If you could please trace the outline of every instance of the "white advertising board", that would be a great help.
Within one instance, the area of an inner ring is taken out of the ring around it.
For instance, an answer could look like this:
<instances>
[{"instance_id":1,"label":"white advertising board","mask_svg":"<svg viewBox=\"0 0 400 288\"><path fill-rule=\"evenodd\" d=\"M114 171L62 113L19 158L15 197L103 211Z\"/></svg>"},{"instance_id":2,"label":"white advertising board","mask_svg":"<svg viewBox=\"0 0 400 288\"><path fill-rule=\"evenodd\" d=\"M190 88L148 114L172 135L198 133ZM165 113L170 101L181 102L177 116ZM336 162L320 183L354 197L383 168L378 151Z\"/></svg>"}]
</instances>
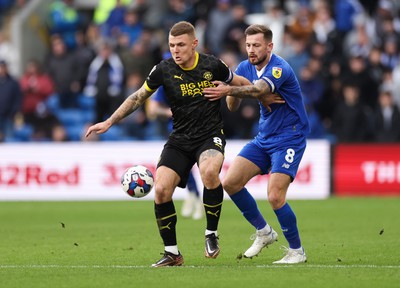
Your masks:
<instances>
[{"instance_id":1,"label":"white advertising board","mask_svg":"<svg viewBox=\"0 0 400 288\"><path fill-rule=\"evenodd\" d=\"M61 143L37 143L9 144L5 143L0 145L0 201L22 200L26 201L39 200L128 200L132 199L122 191L120 184L120 177L127 167L138 164L146 166L153 172L165 141L150 141L148 142L103 142L89 143L85 142ZM309 141L297 177L290 187L288 194L288 199L323 199L330 196L330 152L329 143L325 141ZM266 199L268 175L254 177L246 186L256 199ZM229 140L226 149L226 157L221 174L222 179L229 166L246 141L237 141ZM174 195L174 199L183 199L186 193L184 189L178 188ZM194 166L194 172L201 192L202 188L197 168ZM153 200L153 191L142 200Z\"/></svg>"}]
</instances>

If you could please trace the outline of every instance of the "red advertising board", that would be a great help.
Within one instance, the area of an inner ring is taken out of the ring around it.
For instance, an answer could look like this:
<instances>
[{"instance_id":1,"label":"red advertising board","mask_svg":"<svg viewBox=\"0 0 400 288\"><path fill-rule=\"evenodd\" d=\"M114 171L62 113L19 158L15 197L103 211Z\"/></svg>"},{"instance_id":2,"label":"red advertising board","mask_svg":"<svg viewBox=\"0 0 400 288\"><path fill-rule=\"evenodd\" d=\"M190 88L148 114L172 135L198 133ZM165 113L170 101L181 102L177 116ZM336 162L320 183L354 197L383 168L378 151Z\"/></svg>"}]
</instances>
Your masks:
<instances>
[{"instance_id":1,"label":"red advertising board","mask_svg":"<svg viewBox=\"0 0 400 288\"><path fill-rule=\"evenodd\" d=\"M362 145L349 145L339 144L335 146L333 157L333 190L336 195L345 196L378 196L383 195L388 196L393 195L400 196L400 145L396 144Z\"/></svg>"}]
</instances>

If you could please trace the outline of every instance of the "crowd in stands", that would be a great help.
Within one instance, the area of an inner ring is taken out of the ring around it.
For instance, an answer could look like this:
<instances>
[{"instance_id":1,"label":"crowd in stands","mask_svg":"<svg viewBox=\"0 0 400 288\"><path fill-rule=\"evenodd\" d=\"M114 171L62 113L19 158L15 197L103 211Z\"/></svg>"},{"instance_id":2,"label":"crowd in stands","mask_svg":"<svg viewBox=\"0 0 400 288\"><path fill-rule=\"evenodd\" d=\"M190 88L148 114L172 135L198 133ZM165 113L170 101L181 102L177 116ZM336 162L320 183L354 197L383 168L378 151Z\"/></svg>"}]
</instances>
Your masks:
<instances>
[{"instance_id":1,"label":"crowd in stands","mask_svg":"<svg viewBox=\"0 0 400 288\"><path fill-rule=\"evenodd\" d=\"M48 52L45 60L33 59L26 64L23 75L13 75L8 66L6 47L9 43L0 34L0 141L81 141L87 126L104 119L118 107L127 96L140 87L153 66L163 59L163 55L168 51L167 34L170 27L178 21L185 20L195 25L199 39L199 51L216 55L222 59L233 69L246 58L244 30L250 24L267 24L274 33L274 52L287 60L298 76L311 126L310 139L327 139L332 142L400 142L400 2L393 0L370 1L366 0L188 0L101 0L89 16L75 7L73 0L54 0L49 9L45 23L48 33ZM147 140L164 139L168 132L168 121L152 118L143 106L106 133L88 140ZM244 100L239 110L233 113L222 107L228 139L248 139L254 137L257 130L259 107L255 100ZM4 15L16 1L0 0L0 13Z\"/></svg>"}]
</instances>

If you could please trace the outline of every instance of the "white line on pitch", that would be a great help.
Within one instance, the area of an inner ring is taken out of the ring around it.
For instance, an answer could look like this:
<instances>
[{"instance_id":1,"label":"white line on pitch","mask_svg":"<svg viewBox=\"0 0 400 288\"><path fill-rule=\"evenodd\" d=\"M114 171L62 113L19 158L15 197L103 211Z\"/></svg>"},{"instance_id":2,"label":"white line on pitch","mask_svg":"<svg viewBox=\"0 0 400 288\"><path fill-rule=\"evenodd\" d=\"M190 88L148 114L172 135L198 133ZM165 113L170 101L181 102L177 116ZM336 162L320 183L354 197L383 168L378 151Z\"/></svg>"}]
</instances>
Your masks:
<instances>
[{"instance_id":1,"label":"white line on pitch","mask_svg":"<svg viewBox=\"0 0 400 288\"><path fill-rule=\"evenodd\" d=\"M210 268L214 269L219 267L224 268L286 268L296 268L300 269L307 268L313 268L311 269L319 268L323 269L327 268L332 269L363 269L367 268L378 269L400 269L400 265L334 265L323 265L304 264L300 265L268 265L246 266L240 266L242 265L234 266L235 265L227 266L204 266L186 265L179 267L173 267L176 268L202 268L200 269ZM150 266L132 265L0 265L0 269L10 269L14 268L33 269L67 268L76 269L93 269L97 268L104 269L137 269L150 268Z\"/></svg>"}]
</instances>

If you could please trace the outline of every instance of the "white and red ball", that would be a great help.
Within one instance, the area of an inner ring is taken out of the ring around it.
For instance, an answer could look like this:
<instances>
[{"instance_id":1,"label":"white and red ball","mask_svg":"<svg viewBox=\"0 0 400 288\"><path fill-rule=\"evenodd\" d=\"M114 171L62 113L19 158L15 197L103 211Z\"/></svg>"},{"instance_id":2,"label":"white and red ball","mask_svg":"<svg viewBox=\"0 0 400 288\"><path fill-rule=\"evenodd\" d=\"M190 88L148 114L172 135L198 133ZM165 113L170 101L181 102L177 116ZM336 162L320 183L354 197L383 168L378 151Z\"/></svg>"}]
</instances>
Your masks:
<instances>
[{"instance_id":1,"label":"white and red ball","mask_svg":"<svg viewBox=\"0 0 400 288\"><path fill-rule=\"evenodd\" d=\"M147 195L151 190L154 184L154 179L153 175L150 170L146 167L141 165L137 165L127 169L124 173L121 178L121 184L124 191L130 196L136 198L141 198Z\"/></svg>"}]
</instances>

